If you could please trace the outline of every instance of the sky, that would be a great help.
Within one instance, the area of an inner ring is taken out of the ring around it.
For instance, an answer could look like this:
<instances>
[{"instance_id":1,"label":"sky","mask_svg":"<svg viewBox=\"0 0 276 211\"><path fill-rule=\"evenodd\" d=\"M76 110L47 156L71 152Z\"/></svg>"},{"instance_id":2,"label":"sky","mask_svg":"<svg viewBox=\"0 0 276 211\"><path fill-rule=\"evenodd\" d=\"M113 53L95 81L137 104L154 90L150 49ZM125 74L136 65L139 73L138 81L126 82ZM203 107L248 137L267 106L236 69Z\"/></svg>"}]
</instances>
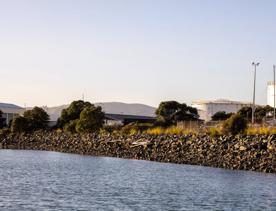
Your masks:
<instances>
[{"instance_id":1,"label":"sky","mask_svg":"<svg viewBox=\"0 0 276 211\"><path fill-rule=\"evenodd\" d=\"M195 100L227 99L245 101L252 101L253 93L253 61L260 62L257 72L256 100L258 104L266 104L266 83L273 78L273 64L276 64L276 1L272 0L86 0L0 0L0 77L1 81L0 102L31 106L53 106L67 104L74 100L81 99L83 93L86 100L92 102L113 102L140 103L156 106L162 101L173 100L189 104Z\"/></svg>"}]
</instances>

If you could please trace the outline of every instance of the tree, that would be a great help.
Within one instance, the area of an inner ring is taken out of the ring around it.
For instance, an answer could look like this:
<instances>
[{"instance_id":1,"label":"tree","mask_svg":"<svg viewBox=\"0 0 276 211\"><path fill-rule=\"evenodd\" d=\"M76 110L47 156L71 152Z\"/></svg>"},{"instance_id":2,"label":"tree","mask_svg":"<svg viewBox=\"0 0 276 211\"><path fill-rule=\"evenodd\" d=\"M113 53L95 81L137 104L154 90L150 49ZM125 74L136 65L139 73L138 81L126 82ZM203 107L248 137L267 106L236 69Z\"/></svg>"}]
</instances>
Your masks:
<instances>
[{"instance_id":1,"label":"tree","mask_svg":"<svg viewBox=\"0 0 276 211\"><path fill-rule=\"evenodd\" d=\"M273 108L267 105L268 106L257 106L255 109L255 121L258 122L262 122L263 119L270 114L274 113L273 112ZM252 117L252 108L247 106L248 107L244 107L239 110L238 113L242 116L248 121L250 121Z\"/></svg>"},{"instance_id":2,"label":"tree","mask_svg":"<svg viewBox=\"0 0 276 211\"><path fill-rule=\"evenodd\" d=\"M29 129L29 123L27 118L20 116L13 119L11 126L11 131L14 133L20 133L27 132Z\"/></svg>"},{"instance_id":3,"label":"tree","mask_svg":"<svg viewBox=\"0 0 276 211\"><path fill-rule=\"evenodd\" d=\"M23 115L23 117L27 119L28 123L29 131L32 131L42 129L47 129L48 127L49 120L49 116L43 109L38 107L35 107L31 110L25 111Z\"/></svg>"},{"instance_id":4,"label":"tree","mask_svg":"<svg viewBox=\"0 0 276 211\"><path fill-rule=\"evenodd\" d=\"M240 115L248 121L250 121L252 116L252 108L248 106L244 106L246 107L242 107L238 112L239 116Z\"/></svg>"},{"instance_id":5,"label":"tree","mask_svg":"<svg viewBox=\"0 0 276 211\"><path fill-rule=\"evenodd\" d=\"M20 116L12 120L11 127L12 132L18 133L27 132L31 132L37 130L43 129L47 129L48 128L49 116L43 109L38 107L35 107L31 110L25 111L23 115L24 116Z\"/></svg>"},{"instance_id":6,"label":"tree","mask_svg":"<svg viewBox=\"0 0 276 211\"><path fill-rule=\"evenodd\" d=\"M93 132L97 131L103 126L104 118L104 114L101 107L96 107L93 105L92 105L83 109L83 110L80 115L80 117L76 125L76 131L80 133L85 132Z\"/></svg>"},{"instance_id":7,"label":"tree","mask_svg":"<svg viewBox=\"0 0 276 211\"><path fill-rule=\"evenodd\" d=\"M212 120L215 121L223 121L227 119L233 115L233 113L227 113L224 111L220 111L218 112L217 112L212 116Z\"/></svg>"},{"instance_id":8,"label":"tree","mask_svg":"<svg viewBox=\"0 0 276 211\"><path fill-rule=\"evenodd\" d=\"M76 120L72 120L64 126L64 131L72 133L76 133L76 126L79 120L77 118Z\"/></svg>"},{"instance_id":9,"label":"tree","mask_svg":"<svg viewBox=\"0 0 276 211\"><path fill-rule=\"evenodd\" d=\"M255 113L255 118L257 122L262 122L264 118L270 115L271 114L273 114L273 108L268 105L263 107L260 106L256 108Z\"/></svg>"},{"instance_id":10,"label":"tree","mask_svg":"<svg viewBox=\"0 0 276 211\"><path fill-rule=\"evenodd\" d=\"M6 126L5 122L5 118L2 117L3 113L0 109L0 129L1 129Z\"/></svg>"},{"instance_id":11,"label":"tree","mask_svg":"<svg viewBox=\"0 0 276 211\"><path fill-rule=\"evenodd\" d=\"M60 128L64 128L65 125L69 123L73 120L79 119L80 117L80 115L84 108L93 105L89 102L85 102L80 100L78 101L73 101L68 108L62 110L61 116L58 120L57 126Z\"/></svg>"},{"instance_id":12,"label":"tree","mask_svg":"<svg viewBox=\"0 0 276 211\"><path fill-rule=\"evenodd\" d=\"M225 121L222 128L223 128L223 132L226 134L230 134L235 135L241 133L242 133L246 130L247 126L247 122L245 118L242 115L238 114L234 114L236 115L232 115L230 118Z\"/></svg>"},{"instance_id":13,"label":"tree","mask_svg":"<svg viewBox=\"0 0 276 211\"><path fill-rule=\"evenodd\" d=\"M186 105L187 104L181 104L175 101L168 101L166 102L161 102L157 110L156 111L157 118L157 122L165 126L176 124L177 122L184 121L198 120L199 117L197 109Z\"/></svg>"}]
</instances>

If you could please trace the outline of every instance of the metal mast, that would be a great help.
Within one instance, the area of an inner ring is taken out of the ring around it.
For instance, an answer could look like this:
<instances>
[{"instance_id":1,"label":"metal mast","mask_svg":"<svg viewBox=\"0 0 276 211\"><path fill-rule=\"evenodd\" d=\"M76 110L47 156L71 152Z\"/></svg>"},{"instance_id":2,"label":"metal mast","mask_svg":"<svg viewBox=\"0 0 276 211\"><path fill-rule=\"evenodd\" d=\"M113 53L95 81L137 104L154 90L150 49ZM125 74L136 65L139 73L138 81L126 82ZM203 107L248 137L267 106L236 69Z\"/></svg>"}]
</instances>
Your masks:
<instances>
[{"instance_id":1,"label":"metal mast","mask_svg":"<svg viewBox=\"0 0 276 211\"><path fill-rule=\"evenodd\" d=\"M254 119L255 115L255 100L256 84L256 79L257 65L258 67L260 63L259 62L257 63L253 62L252 64L254 67L254 82L253 97L252 112L252 126L255 122L255 117Z\"/></svg>"}]
</instances>

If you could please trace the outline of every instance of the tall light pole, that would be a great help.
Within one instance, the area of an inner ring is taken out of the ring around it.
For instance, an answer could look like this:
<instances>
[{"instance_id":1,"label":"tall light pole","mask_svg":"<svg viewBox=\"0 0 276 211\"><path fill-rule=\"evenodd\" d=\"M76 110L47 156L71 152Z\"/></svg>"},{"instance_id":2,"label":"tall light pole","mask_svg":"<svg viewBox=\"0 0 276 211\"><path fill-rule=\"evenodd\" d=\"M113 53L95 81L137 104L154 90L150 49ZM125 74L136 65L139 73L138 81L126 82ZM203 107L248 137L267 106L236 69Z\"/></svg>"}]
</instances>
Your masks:
<instances>
[{"instance_id":1,"label":"tall light pole","mask_svg":"<svg viewBox=\"0 0 276 211\"><path fill-rule=\"evenodd\" d=\"M253 97L252 112L252 125L254 124L255 120L254 118L255 114L255 98L256 82L256 77L257 65L258 67L260 63L259 62L257 63L253 62L252 64L254 67L254 82Z\"/></svg>"}]
</instances>

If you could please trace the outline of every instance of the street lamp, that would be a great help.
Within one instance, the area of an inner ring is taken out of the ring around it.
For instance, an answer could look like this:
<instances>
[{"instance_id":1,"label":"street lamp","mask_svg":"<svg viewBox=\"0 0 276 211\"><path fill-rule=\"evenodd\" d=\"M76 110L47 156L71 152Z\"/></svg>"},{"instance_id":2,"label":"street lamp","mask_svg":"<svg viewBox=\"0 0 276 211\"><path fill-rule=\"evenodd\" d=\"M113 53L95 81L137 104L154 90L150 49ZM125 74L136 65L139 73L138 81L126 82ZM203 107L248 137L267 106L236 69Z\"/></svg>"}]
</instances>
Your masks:
<instances>
[{"instance_id":1,"label":"street lamp","mask_svg":"<svg viewBox=\"0 0 276 211\"><path fill-rule=\"evenodd\" d=\"M255 111L255 98L256 82L256 75L257 65L258 67L260 63L258 62L259 63L252 62L252 64L254 67L254 84L253 97L252 112L252 125L254 124L255 120L254 121Z\"/></svg>"}]
</instances>

